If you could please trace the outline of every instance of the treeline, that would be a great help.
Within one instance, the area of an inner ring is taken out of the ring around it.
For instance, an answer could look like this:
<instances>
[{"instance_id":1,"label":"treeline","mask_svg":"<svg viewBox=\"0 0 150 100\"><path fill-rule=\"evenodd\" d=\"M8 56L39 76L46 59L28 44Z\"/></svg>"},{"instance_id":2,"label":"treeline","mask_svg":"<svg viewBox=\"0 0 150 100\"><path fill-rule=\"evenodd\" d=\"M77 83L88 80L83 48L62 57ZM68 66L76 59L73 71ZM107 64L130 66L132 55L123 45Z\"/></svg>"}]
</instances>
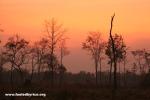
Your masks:
<instances>
[{"instance_id":1,"label":"treeline","mask_svg":"<svg viewBox=\"0 0 150 100\"><path fill-rule=\"evenodd\" d=\"M40 73L48 70L50 78L49 79L51 83L52 87L54 84L54 73L58 72L61 78L66 70L66 68L63 64L63 59L67 54L68 56L69 52L66 46L66 40L68 39L66 35L65 34L66 31L61 24L57 23L58 22L54 19L53 19L49 21L45 21L45 30L46 36L42 38L42 39L32 44L28 41L22 37L17 34L9 38L8 39L4 45L5 46L1 46L0 61L0 66L1 72L4 68L10 71L10 82L12 86L14 83L14 71L17 71L19 75L21 82L24 83L26 79L26 78L23 72L25 71L23 70L29 70L26 72L30 72L30 76L28 79L31 83L34 78L34 73L38 73L36 74L39 75L40 78Z\"/></svg>"},{"instance_id":2,"label":"treeline","mask_svg":"<svg viewBox=\"0 0 150 100\"><path fill-rule=\"evenodd\" d=\"M77 86L75 85L86 87L96 87L95 82L95 77L94 73L87 72L83 71L81 71L78 73L65 72L63 76L62 80L60 80L60 76L59 73L54 72L54 86L59 87L68 85L72 85ZM142 86L143 79L141 82L141 78L140 75L134 74L131 72L127 72L126 75L126 80L124 80L124 76L123 72L122 74L117 73L118 79L118 83L119 87L135 87ZM33 74L34 79L33 77L32 81L32 84L35 84L40 85L44 84L48 85L50 81L50 78L49 71L44 71L46 72L34 73ZM23 70L23 74L26 78L25 82L22 85L22 79L20 79L20 75L17 70L13 70L13 81L15 84L16 85L21 85L26 86L31 85L30 81L31 73L30 74L27 70ZM110 87L109 78L109 72L98 72L98 87ZM9 85L10 83L10 77L11 71L9 70L3 70L2 72L1 70L0 83L1 84ZM101 74L101 79L100 77Z\"/></svg>"},{"instance_id":3,"label":"treeline","mask_svg":"<svg viewBox=\"0 0 150 100\"><path fill-rule=\"evenodd\" d=\"M63 60L65 56L66 56L70 53L67 48L66 43L68 38L65 33L66 33L66 29L54 19L49 21L45 21L45 30L46 36L40 40L32 44L28 41L17 34L9 38L3 46L1 46L0 59L0 72L2 76L2 81L7 82L9 81L12 87L17 81L21 84L30 84L33 82L45 82L44 79L48 83L53 87L57 82L61 86L62 83L80 83L93 84L97 86L100 85L107 85L112 86L116 89L119 86L125 86L130 83L135 85L141 83L143 80L148 81L150 66L150 52L145 49L130 51L124 40L123 36L118 34L112 34L114 16L112 16L111 23L110 31L108 41L104 41L103 36L102 38L102 33L98 32L89 32L89 33L85 41L83 42L81 47L85 50L89 52L94 63L95 74L83 72L76 74L74 74L67 72L67 67L63 64ZM129 61L128 57L129 51L132 54L135 60L131 67L127 66ZM102 71L102 65L103 61L108 61L109 68L108 72ZM123 69L123 72L120 70Z\"/></svg>"}]
</instances>

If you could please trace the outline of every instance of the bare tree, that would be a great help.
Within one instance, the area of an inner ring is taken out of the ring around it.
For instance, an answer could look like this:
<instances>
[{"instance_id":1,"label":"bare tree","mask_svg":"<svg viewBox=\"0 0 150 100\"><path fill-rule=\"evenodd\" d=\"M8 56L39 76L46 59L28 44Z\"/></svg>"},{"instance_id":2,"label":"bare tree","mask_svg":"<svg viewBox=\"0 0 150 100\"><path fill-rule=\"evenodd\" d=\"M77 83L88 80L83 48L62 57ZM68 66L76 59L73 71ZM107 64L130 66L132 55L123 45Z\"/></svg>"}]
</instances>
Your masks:
<instances>
[{"instance_id":1,"label":"bare tree","mask_svg":"<svg viewBox=\"0 0 150 100\"><path fill-rule=\"evenodd\" d=\"M33 52L31 55L31 74L30 81L31 83L33 79L33 75L35 70L36 63L37 65L36 59L36 57Z\"/></svg>"},{"instance_id":2,"label":"bare tree","mask_svg":"<svg viewBox=\"0 0 150 100\"><path fill-rule=\"evenodd\" d=\"M150 71L150 52L149 51L144 49L144 56L145 62L149 71Z\"/></svg>"},{"instance_id":3,"label":"bare tree","mask_svg":"<svg viewBox=\"0 0 150 100\"><path fill-rule=\"evenodd\" d=\"M51 68L52 73L51 74L52 78L51 76L52 87L54 83L54 71L55 67L54 64L55 66L54 62L55 64L55 59L56 55L55 52L58 45L57 45L59 41L60 41L63 36L65 32L65 31L62 26L63 25L58 24L56 20L53 18L52 17L51 21L45 21L45 32L47 33L47 37L49 50L49 54L48 59L49 57L49 62L48 66L50 70Z\"/></svg>"},{"instance_id":4,"label":"bare tree","mask_svg":"<svg viewBox=\"0 0 150 100\"><path fill-rule=\"evenodd\" d=\"M66 39L68 38L62 38L59 43L60 57L60 65L58 69L59 73L59 85L61 86L63 78L63 75L66 70L67 70L64 65L63 62L64 57L68 55L69 55L70 52L69 51L66 46Z\"/></svg>"},{"instance_id":5,"label":"bare tree","mask_svg":"<svg viewBox=\"0 0 150 100\"><path fill-rule=\"evenodd\" d=\"M127 58L127 53L124 53L123 60L122 58L123 64L124 76L124 85L125 87L127 83L126 80L126 70Z\"/></svg>"},{"instance_id":6,"label":"bare tree","mask_svg":"<svg viewBox=\"0 0 150 100\"><path fill-rule=\"evenodd\" d=\"M98 82L98 76L97 78L98 74L97 76L98 72L97 74L98 70L98 66L99 60L101 63L101 58L100 60L102 51L104 48L104 43L101 37L101 34L98 32L90 32L86 40L85 41L84 43L83 41L82 48L88 51L92 57L93 61L94 60L95 65L95 69L96 83L97 86Z\"/></svg>"},{"instance_id":7,"label":"bare tree","mask_svg":"<svg viewBox=\"0 0 150 100\"><path fill-rule=\"evenodd\" d=\"M143 49L139 50L141 49L132 51L131 52L135 60L134 64L137 66L141 74L145 74L148 69L149 71L150 67L150 62L149 64L150 60L150 52L149 54L148 50Z\"/></svg>"},{"instance_id":8,"label":"bare tree","mask_svg":"<svg viewBox=\"0 0 150 100\"><path fill-rule=\"evenodd\" d=\"M3 51L0 51L0 83L2 80L1 79L1 75L3 71L4 67L4 66L7 62L6 56L1 52Z\"/></svg>"},{"instance_id":9,"label":"bare tree","mask_svg":"<svg viewBox=\"0 0 150 100\"><path fill-rule=\"evenodd\" d=\"M6 51L4 53L7 58L7 61L11 63L11 84L13 84L12 73L13 69L15 69L19 72L21 80L24 80L23 71L22 73L23 69L22 67L25 63L26 65L28 61L26 58L27 58L28 50L27 51L28 47L29 41L28 43L25 39L21 38L17 35L16 35L14 36L10 38L9 38L4 47L5 47Z\"/></svg>"},{"instance_id":10,"label":"bare tree","mask_svg":"<svg viewBox=\"0 0 150 100\"><path fill-rule=\"evenodd\" d=\"M112 34L113 22L115 15L116 14L114 14L111 19L111 21L110 34L109 32L111 42L111 46L113 58L112 60L114 64L114 91L117 87L117 81L116 76L117 66L117 62L115 52L115 46Z\"/></svg>"},{"instance_id":11,"label":"bare tree","mask_svg":"<svg viewBox=\"0 0 150 100\"><path fill-rule=\"evenodd\" d=\"M44 57L48 51L48 40L46 38L42 38L42 39L34 44L34 50L33 48L34 54L36 61L35 60L37 67L37 71L39 75L40 73L43 68L42 68L44 65L45 64L44 61L45 58Z\"/></svg>"},{"instance_id":12,"label":"bare tree","mask_svg":"<svg viewBox=\"0 0 150 100\"><path fill-rule=\"evenodd\" d=\"M121 35L120 36L116 34L116 35L113 36L112 33L113 23L115 15L115 13L111 18L111 24L110 31L109 36L110 34L108 44L106 51L106 55L108 55L110 59L111 63L111 68L113 63L113 70L114 68L113 77L113 85L112 96L112 100L115 100L116 99L116 95L117 87L118 86L117 83L117 62L122 59L123 59L124 53L126 53L126 46L123 41L123 39ZM111 71L109 72L111 73ZM111 76L111 74L109 75Z\"/></svg>"},{"instance_id":13,"label":"bare tree","mask_svg":"<svg viewBox=\"0 0 150 100\"><path fill-rule=\"evenodd\" d=\"M99 74L100 80L100 86L102 83L102 61L105 59L102 54L105 46L105 42L102 46L104 46L101 48L103 48L100 55L99 62L99 68L100 76Z\"/></svg>"},{"instance_id":14,"label":"bare tree","mask_svg":"<svg viewBox=\"0 0 150 100\"><path fill-rule=\"evenodd\" d=\"M143 58L145 57L145 51L143 50L134 50L136 51L131 51L132 55L134 56L135 62L134 63L138 68L141 74L144 74L145 72L145 64L144 66L145 62Z\"/></svg>"},{"instance_id":15,"label":"bare tree","mask_svg":"<svg viewBox=\"0 0 150 100\"><path fill-rule=\"evenodd\" d=\"M109 57L112 62L113 62L114 72L113 74L114 78L114 83L113 81L114 86L114 90L118 89L117 88L117 61L120 61L118 60L123 58L123 53L125 53L126 52L124 48L126 47L123 42L122 40L124 39L120 36L119 35L115 35L113 38L112 31L113 26L113 22L115 15L115 13L111 18L111 24L110 31L109 36L110 34L110 40L108 41L111 41L107 43L109 44L110 42L110 45L108 45L112 48L109 49L109 47L105 50L107 51L107 50L108 48L108 54L107 53L106 51L106 53L107 55L112 56L110 57Z\"/></svg>"}]
</instances>

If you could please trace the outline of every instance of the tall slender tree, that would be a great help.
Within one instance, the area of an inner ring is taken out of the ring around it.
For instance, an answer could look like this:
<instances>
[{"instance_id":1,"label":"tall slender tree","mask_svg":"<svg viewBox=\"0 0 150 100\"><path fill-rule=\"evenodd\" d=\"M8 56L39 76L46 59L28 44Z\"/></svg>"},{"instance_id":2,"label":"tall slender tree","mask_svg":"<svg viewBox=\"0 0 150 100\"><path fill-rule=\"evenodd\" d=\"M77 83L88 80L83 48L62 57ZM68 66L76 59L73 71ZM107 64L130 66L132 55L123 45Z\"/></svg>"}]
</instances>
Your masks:
<instances>
[{"instance_id":1,"label":"tall slender tree","mask_svg":"<svg viewBox=\"0 0 150 100\"><path fill-rule=\"evenodd\" d=\"M114 45L115 49L116 65L118 62L120 66L121 61L122 63L125 58L126 56L126 51L127 49L125 44L123 40L123 37L121 35L115 34L113 37ZM112 66L113 63L114 65L113 58L114 60L112 49L112 42L110 38L107 44L105 53L108 57L109 59L109 63L111 63L110 66L111 64L110 69L110 80L111 78L111 74L112 70L111 72Z\"/></svg>"},{"instance_id":2,"label":"tall slender tree","mask_svg":"<svg viewBox=\"0 0 150 100\"><path fill-rule=\"evenodd\" d=\"M104 47L104 42L101 36L100 32L90 32L89 35L88 35L86 40L85 41L84 43L83 41L82 48L88 51L92 57L93 61L94 59L95 67L95 72L96 82L96 86L98 83L98 65L99 61L101 61L100 57L101 58L102 49L103 51Z\"/></svg>"},{"instance_id":3,"label":"tall slender tree","mask_svg":"<svg viewBox=\"0 0 150 100\"><path fill-rule=\"evenodd\" d=\"M60 64L58 68L59 74L59 85L61 86L63 78L64 75L63 75L66 70L66 69L63 63L63 60L65 56L69 55L70 52L69 51L67 47L66 46L66 39L68 38L62 38L59 43L60 57Z\"/></svg>"},{"instance_id":4,"label":"tall slender tree","mask_svg":"<svg viewBox=\"0 0 150 100\"><path fill-rule=\"evenodd\" d=\"M35 61L37 68L37 72L39 76L39 81L41 77L40 78L40 73L43 68L41 67L44 67L45 62L44 61L45 58L44 57L48 52L48 40L45 38L43 38L39 41L35 42L34 46L32 50L33 50L33 53L36 61Z\"/></svg>"},{"instance_id":5,"label":"tall slender tree","mask_svg":"<svg viewBox=\"0 0 150 100\"><path fill-rule=\"evenodd\" d=\"M49 61L48 66L50 70L51 68L51 83L53 88L54 80L54 76L55 66L56 68L55 64L56 60L55 62L56 54L56 48L58 47L58 43L62 38L63 37L66 30L62 27L62 24L58 24L58 22L53 18L52 17L51 21L45 21L45 32L47 33L47 37L46 37L48 41L49 53Z\"/></svg>"}]
</instances>

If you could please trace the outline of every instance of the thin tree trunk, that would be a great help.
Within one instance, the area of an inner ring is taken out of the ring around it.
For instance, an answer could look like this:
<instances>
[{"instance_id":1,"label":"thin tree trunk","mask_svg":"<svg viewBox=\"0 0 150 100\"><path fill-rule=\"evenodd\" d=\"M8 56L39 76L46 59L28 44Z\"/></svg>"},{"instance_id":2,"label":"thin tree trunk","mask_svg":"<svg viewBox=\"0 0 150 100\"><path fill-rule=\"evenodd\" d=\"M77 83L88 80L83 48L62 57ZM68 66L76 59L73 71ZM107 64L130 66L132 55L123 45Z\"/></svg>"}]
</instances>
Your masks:
<instances>
[{"instance_id":1,"label":"thin tree trunk","mask_svg":"<svg viewBox=\"0 0 150 100\"><path fill-rule=\"evenodd\" d=\"M112 44L113 57L114 67L114 88L116 91L117 87L117 63L115 51L117 51L115 49L115 45L112 34L113 21L115 14L112 16L111 22L110 35L111 40Z\"/></svg>"},{"instance_id":2,"label":"thin tree trunk","mask_svg":"<svg viewBox=\"0 0 150 100\"><path fill-rule=\"evenodd\" d=\"M62 80L63 76L63 73L60 67L59 80L59 86L61 87L63 79ZM63 65L63 51L61 47L61 51L59 52L61 52L60 57L60 62L62 68Z\"/></svg>"},{"instance_id":3,"label":"thin tree trunk","mask_svg":"<svg viewBox=\"0 0 150 100\"><path fill-rule=\"evenodd\" d=\"M32 59L32 70L30 80L32 82L34 69L34 65L33 58Z\"/></svg>"},{"instance_id":4,"label":"thin tree trunk","mask_svg":"<svg viewBox=\"0 0 150 100\"><path fill-rule=\"evenodd\" d=\"M95 69L96 81L96 87L98 84L98 76L97 78L98 74L97 76L98 69L97 71L98 67L98 63L95 59Z\"/></svg>"},{"instance_id":5,"label":"thin tree trunk","mask_svg":"<svg viewBox=\"0 0 150 100\"><path fill-rule=\"evenodd\" d=\"M13 88L13 65L12 63L11 70L11 74L10 78L11 84L11 88Z\"/></svg>"},{"instance_id":6,"label":"thin tree trunk","mask_svg":"<svg viewBox=\"0 0 150 100\"><path fill-rule=\"evenodd\" d=\"M100 77L99 75L100 79L100 85L102 85L102 76L101 65L102 61L101 63L101 58L99 62L100 72Z\"/></svg>"},{"instance_id":7,"label":"thin tree trunk","mask_svg":"<svg viewBox=\"0 0 150 100\"><path fill-rule=\"evenodd\" d=\"M115 61L114 66L114 88L116 91L117 87L117 63Z\"/></svg>"},{"instance_id":8,"label":"thin tree trunk","mask_svg":"<svg viewBox=\"0 0 150 100\"><path fill-rule=\"evenodd\" d=\"M52 23L52 30L51 35L52 33L51 43L52 41L51 46L51 66L49 67L52 67L52 77L51 84L53 88L54 85L54 56L53 58L54 54L54 32L55 34L54 29L55 31L54 27L54 23Z\"/></svg>"},{"instance_id":9,"label":"thin tree trunk","mask_svg":"<svg viewBox=\"0 0 150 100\"><path fill-rule=\"evenodd\" d=\"M124 65L123 63L124 69L124 86L126 86L126 62L124 60Z\"/></svg>"},{"instance_id":10,"label":"thin tree trunk","mask_svg":"<svg viewBox=\"0 0 150 100\"><path fill-rule=\"evenodd\" d=\"M112 61L112 59L110 63L110 67L109 78L109 83L111 86L112 82L112 63L113 65Z\"/></svg>"},{"instance_id":11,"label":"thin tree trunk","mask_svg":"<svg viewBox=\"0 0 150 100\"><path fill-rule=\"evenodd\" d=\"M38 71L39 81L41 81L41 74L40 76L41 68L41 61L39 61L38 67Z\"/></svg>"},{"instance_id":12,"label":"thin tree trunk","mask_svg":"<svg viewBox=\"0 0 150 100\"><path fill-rule=\"evenodd\" d=\"M18 67L18 69L20 76L20 80L21 84L24 83L24 78L25 78L22 71L20 67Z\"/></svg>"},{"instance_id":13,"label":"thin tree trunk","mask_svg":"<svg viewBox=\"0 0 150 100\"><path fill-rule=\"evenodd\" d=\"M115 14L114 14L111 19L111 23L110 32L110 37L112 44L112 49L113 53L112 51L113 55L113 59L114 67L114 71L113 75L114 75L113 85L112 96L112 100L115 100L116 98L117 82L117 63L115 51L115 46L112 34L113 21L115 16Z\"/></svg>"},{"instance_id":14,"label":"thin tree trunk","mask_svg":"<svg viewBox=\"0 0 150 100\"><path fill-rule=\"evenodd\" d=\"M120 69L121 65L120 67L120 61L118 67L119 67L118 76L118 86L121 86L121 67Z\"/></svg>"}]
</instances>

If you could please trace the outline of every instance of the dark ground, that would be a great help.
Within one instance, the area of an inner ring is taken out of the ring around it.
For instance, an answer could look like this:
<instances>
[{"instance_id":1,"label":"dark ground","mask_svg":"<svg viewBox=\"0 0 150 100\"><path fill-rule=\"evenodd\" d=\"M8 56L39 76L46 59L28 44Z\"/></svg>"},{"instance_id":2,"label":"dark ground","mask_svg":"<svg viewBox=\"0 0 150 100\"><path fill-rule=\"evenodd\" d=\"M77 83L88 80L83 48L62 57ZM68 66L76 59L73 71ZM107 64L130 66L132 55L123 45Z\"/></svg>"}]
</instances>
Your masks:
<instances>
[{"instance_id":1,"label":"dark ground","mask_svg":"<svg viewBox=\"0 0 150 100\"><path fill-rule=\"evenodd\" d=\"M107 86L103 87L97 87L93 85L83 85L79 84L71 85L64 85L60 87L56 86L53 88L51 88L51 86L47 84L34 84L26 86L14 86L13 90L10 85L4 84L0 86L0 93L1 95L0 100L111 100L112 94L112 89ZM150 100L150 90L149 88L135 87L129 88L125 87L117 90L116 95L116 100ZM9 97L4 97L5 93L46 93L46 97L16 97L12 99Z\"/></svg>"}]
</instances>

